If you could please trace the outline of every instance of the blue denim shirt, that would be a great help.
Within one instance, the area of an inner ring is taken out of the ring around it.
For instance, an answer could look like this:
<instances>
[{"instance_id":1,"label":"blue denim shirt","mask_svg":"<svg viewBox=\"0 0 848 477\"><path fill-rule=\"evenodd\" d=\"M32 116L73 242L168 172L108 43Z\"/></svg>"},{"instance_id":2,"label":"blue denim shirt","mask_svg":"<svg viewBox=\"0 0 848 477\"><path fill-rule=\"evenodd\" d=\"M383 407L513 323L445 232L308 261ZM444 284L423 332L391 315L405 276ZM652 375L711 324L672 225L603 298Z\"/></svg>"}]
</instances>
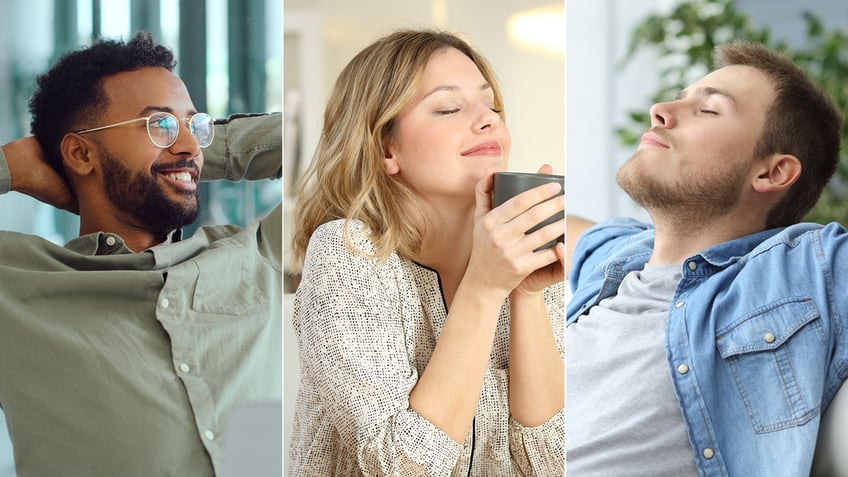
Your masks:
<instances>
[{"instance_id":1,"label":"blue denim shirt","mask_svg":"<svg viewBox=\"0 0 848 477\"><path fill-rule=\"evenodd\" d=\"M834 223L828 225L804 224L761 232L708 248L684 260L682 267L683 276L675 291L666 322L665 345L668 368L700 474L712 476L809 476L821 416L848 375L848 234L842 226ZM628 219L614 219L592 227L581 236L575 251L570 279L573 296L567 307L567 324L571 324L602 299L616 294L620 283L628 272L642 269L652 253L654 232L649 225Z\"/></svg>"}]
</instances>

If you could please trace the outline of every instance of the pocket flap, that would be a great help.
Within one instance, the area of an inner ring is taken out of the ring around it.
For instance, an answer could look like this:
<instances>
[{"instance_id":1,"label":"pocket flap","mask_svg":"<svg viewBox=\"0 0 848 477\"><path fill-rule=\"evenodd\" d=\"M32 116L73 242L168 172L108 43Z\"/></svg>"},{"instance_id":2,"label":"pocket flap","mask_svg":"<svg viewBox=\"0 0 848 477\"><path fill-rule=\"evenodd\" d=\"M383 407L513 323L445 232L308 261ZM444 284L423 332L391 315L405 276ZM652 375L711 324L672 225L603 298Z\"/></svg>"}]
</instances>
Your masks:
<instances>
[{"instance_id":1,"label":"pocket flap","mask_svg":"<svg viewBox=\"0 0 848 477\"><path fill-rule=\"evenodd\" d=\"M716 338L717 347L722 357L726 359L731 356L747 353L774 349L779 347L797 331L807 324L819 318L819 313L812 299L808 297L790 297L768 305L757 310L735 321L729 326L718 331Z\"/></svg>"}]
</instances>

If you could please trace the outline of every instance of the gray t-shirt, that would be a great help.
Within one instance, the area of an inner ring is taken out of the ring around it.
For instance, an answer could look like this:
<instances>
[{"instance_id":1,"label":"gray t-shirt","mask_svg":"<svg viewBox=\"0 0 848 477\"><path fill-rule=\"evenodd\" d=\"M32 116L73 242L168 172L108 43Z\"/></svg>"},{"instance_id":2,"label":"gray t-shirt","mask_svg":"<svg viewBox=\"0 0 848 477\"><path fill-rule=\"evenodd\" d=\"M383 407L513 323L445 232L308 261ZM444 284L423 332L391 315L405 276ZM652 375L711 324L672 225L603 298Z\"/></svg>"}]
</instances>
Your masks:
<instances>
[{"instance_id":1,"label":"gray t-shirt","mask_svg":"<svg viewBox=\"0 0 848 477\"><path fill-rule=\"evenodd\" d=\"M566 427L567 431L567 472L570 477L601 476L698 476L693 453L673 390L664 348L664 331L669 307L677 284L681 277L680 264L667 265L646 265L643 271L630 273L624 279L616 296L604 300L566 329L567 371Z\"/></svg>"}]
</instances>

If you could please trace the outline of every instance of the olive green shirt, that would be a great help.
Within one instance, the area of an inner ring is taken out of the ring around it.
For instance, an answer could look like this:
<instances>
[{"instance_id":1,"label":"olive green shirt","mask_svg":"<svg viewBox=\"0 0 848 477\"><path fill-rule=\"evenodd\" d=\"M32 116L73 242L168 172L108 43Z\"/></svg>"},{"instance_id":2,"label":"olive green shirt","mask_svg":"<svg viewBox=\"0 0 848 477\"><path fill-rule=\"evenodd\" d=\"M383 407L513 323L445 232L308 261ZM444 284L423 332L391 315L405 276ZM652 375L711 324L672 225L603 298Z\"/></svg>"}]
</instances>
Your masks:
<instances>
[{"instance_id":1,"label":"olive green shirt","mask_svg":"<svg viewBox=\"0 0 848 477\"><path fill-rule=\"evenodd\" d=\"M281 399L282 323L282 231L280 206L263 219L243 229L235 226L202 227L191 238L180 240L177 231L168 242L137 254L129 250L118 235L101 232L78 237L62 247L33 235L0 231L0 404L6 415L19 477L70 476L210 476L220 469L227 414L237 404ZM217 126L215 142L204 151L203 180L279 178L281 171L281 117L277 114L235 119ZM0 193L8 193L10 180L5 158L0 152Z\"/></svg>"}]
</instances>

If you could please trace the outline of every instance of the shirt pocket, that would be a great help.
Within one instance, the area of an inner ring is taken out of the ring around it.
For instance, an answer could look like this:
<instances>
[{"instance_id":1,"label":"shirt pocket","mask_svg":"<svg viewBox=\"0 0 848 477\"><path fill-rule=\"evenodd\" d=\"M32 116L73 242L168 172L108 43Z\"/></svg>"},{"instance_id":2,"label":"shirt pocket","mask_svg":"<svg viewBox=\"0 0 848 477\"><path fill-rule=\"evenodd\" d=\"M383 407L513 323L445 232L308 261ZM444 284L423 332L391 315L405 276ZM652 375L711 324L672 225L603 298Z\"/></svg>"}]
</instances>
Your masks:
<instances>
[{"instance_id":1,"label":"shirt pocket","mask_svg":"<svg viewBox=\"0 0 848 477\"><path fill-rule=\"evenodd\" d=\"M737 319L730 325L718 331L716 342L719 353L728 365L753 427L757 433L771 432L804 424L820 413L820 398L826 338L819 312L812 299L808 297L789 297L772 303Z\"/></svg>"},{"instance_id":2,"label":"shirt pocket","mask_svg":"<svg viewBox=\"0 0 848 477\"><path fill-rule=\"evenodd\" d=\"M195 312L232 316L240 316L267 302L267 296L262 289L261 275L258 271L258 260L252 258L243 253L237 253L232 250L217 249L207 252L207 267L198 267L198 277L192 302L192 308Z\"/></svg>"}]
</instances>

